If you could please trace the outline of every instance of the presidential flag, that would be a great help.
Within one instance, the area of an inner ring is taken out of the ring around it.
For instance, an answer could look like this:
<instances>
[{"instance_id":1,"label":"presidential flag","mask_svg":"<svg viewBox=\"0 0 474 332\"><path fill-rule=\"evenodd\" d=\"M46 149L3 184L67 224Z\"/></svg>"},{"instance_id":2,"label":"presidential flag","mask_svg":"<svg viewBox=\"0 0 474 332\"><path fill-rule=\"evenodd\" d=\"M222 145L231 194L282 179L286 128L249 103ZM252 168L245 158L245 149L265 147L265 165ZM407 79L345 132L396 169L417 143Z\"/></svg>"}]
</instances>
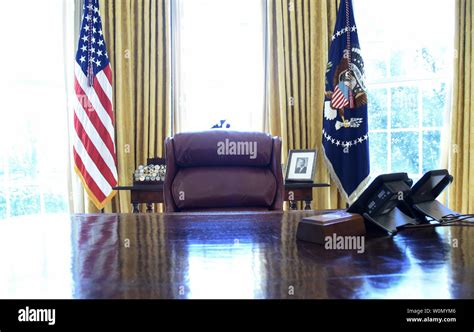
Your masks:
<instances>
[{"instance_id":1,"label":"presidential flag","mask_svg":"<svg viewBox=\"0 0 474 332\"><path fill-rule=\"evenodd\" d=\"M73 154L76 173L81 179L91 201L101 210L116 192L111 188L117 185L116 153L114 139L114 117L112 105L112 72L106 48L99 10L98 0L86 0L83 9L83 15L75 62L75 80L74 85L76 97L74 101L74 123Z\"/></svg>"},{"instance_id":2,"label":"presidential flag","mask_svg":"<svg viewBox=\"0 0 474 332\"><path fill-rule=\"evenodd\" d=\"M364 66L361 53L351 0L341 0L334 31L331 40L326 75L326 82L322 136L322 145L326 163L332 178L337 185L340 192L347 202L352 203L364 188L369 179L370 168L369 163L369 150L367 104L367 93L365 85Z\"/></svg>"}]
</instances>

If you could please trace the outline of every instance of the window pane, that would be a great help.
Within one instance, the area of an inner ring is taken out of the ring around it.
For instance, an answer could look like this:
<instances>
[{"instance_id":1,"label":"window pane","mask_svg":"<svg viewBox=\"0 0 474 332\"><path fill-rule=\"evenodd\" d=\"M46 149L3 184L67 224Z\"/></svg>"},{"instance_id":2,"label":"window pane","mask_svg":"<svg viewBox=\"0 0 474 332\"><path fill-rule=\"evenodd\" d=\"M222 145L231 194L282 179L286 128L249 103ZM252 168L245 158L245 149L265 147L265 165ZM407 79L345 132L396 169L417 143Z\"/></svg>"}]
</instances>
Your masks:
<instances>
[{"instance_id":1,"label":"window pane","mask_svg":"<svg viewBox=\"0 0 474 332\"><path fill-rule=\"evenodd\" d=\"M34 186L23 186L19 187L10 189L11 199L11 216L18 216L25 215L36 214L41 212L40 201L40 196L38 187Z\"/></svg>"},{"instance_id":2,"label":"window pane","mask_svg":"<svg viewBox=\"0 0 474 332\"><path fill-rule=\"evenodd\" d=\"M391 112L391 116L392 128L418 128L418 88L414 87L398 87L391 89L391 101L392 105Z\"/></svg>"},{"instance_id":3,"label":"window pane","mask_svg":"<svg viewBox=\"0 0 474 332\"><path fill-rule=\"evenodd\" d=\"M392 77L404 77L413 74L418 75L418 65L416 60L417 56L416 50L409 48L406 49L396 49L391 52L390 63L390 72Z\"/></svg>"},{"instance_id":4,"label":"window pane","mask_svg":"<svg viewBox=\"0 0 474 332\"><path fill-rule=\"evenodd\" d=\"M380 129L387 129L387 89L374 89L368 91L368 101L369 123L369 130Z\"/></svg>"},{"instance_id":5,"label":"window pane","mask_svg":"<svg viewBox=\"0 0 474 332\"><path fill-rule=\"evenodd\" d=\"M378 132L374 133L370 133L369 140L370 147L371 173L376 174L380 174L385 173L388 167L387 162L387 152L388 154L387 148L388 144L387 143L387 133L383 132Z\"/></svg>"},{"instance_id":6,"label":"window pane","mask_svg":"<svg viewBox=\"0 0 474 332\"><path fill-rule=\"evenodd\" d=\"M7 208L6 204L7 204L5 192L1 189L0 190L0 220L5 219L7 216Z\"/></svg>"},{"instance_id":7,"label":"window pane","mask_svg":"<svg viewBox=\"0 0 474 332\"><path fill-rule=\"evenodd\" d=\"M58 192L46 192L44 195L45 212L48 213L58 213L63 212L67 210L67 204L65 194L61 192L57 193Z\"/></svg>"},{"instance_id":8,"label":"window pane","mask_svg":"<svg viewBox=\"0 0 474 332\"><path fill-rule=\"evenodd\" d=\"M439 143L441 138L441 134L439 130L435 130L431 131L423 131L423 140L422 144L423 148L423 160L422 164L423 168L422 171L425 172L435 169L439 169L440 165L441 148Z\"/></svg>"},{"instance_id":9,"label":"window pane","mask_svg":"<svg viewBox=\"0 0 474 332\"><path fill-rule=\"evenodd\" d=\"M449 70L447 62L448 57L446 48L440 47L433 43L428 47L420 47L416 48L412 47L393 49L391 53L391 57L390 70L392 77L397 78L420 77L433 77L437 75L445 75Z\"/></svg>"},{"instance_id":10,"label":"window pane","mask_svg":"<svg viewBox=\"0 0 474 332\"><path fill-rule=\"evenodd\" d=\"M9 185L16 183L19 185L23 185L29 183L36 183L38 180L38 175L39 171L38 166L38 156L35 145L34 143L27 143L24 138L19 138L19 141L12 142L11 150L8 156Z\"/></svg>"},{"instance_id":11,"label":"window pane","mask_svg":"<svg viewBox=\"0 0 474 332\"><path fill-rule=\"evenodd\" d=\"M366 76L372 81L377 81L385 79L387 76L386 54L386 50L381 43L374 43L369 46L371 51L366 54L362 48L362 50L364 57L364 66Z\"/></svg>"},{"instance_id":12,"label":"window pane","mask_svg":"<svg viewBox=\"0 0 474 332\"><path fill-rule=\"evenodd\" d=\"M417 61L420 67L420 74L428 76L430 75L435 76L443 75L444 76L449 75L451 71L452 60L448 53L448 49L445 47L436 45L439 43L432 43L431 45L417 49Z\"/></svg>"},{"instance_id":13,"label":"window pane","mask_svg":"<svg viewBox=\"0 0 474 332\"><path fill-rule=\"evenodd\" d=\"M391 145L392 152L391 155L391 172L403 172L419 174L418 146L419 136L418 132L412 131L408 131L406 132L392 132Z\"/></svg>"},{"instance_id":14,"label":"window pane","mask_svg":"<svg viewBox=\"0 0 474 332\"><path fill-rule=\"evenodd\" d=\"M6 153L4 149L4 145L3 144L0 148L0 188L2 188L4 184L4 180L5 170L6 157ZM4 142L6 141L2 139L2 137L0 137L0 140L1 138L3 143ZM0 126L0 130L2 129Z\"/></svg>"},{"instance_id":15,"label":"window pane","mask_svg":"<svg viewBox=\"0 0 474 332\"><path fill-rule=\"evenodd\" d=\"M444 113L446 109L446 96L447 98L446 83L433 83L428 86L424 87L422 91L423 99L423 127L443 127Z\"/></svg>"}]
</instances>

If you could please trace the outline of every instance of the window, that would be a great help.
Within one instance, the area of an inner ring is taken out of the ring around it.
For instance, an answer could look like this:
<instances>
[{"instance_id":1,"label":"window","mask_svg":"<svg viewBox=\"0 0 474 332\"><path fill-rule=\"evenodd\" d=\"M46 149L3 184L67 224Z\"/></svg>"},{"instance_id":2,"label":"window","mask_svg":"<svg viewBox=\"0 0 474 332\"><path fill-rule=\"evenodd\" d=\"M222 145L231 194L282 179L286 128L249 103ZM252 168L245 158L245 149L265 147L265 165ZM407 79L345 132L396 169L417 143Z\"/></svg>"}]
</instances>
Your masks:
<instances>
[{"instance_id":1,"label":"window","mask_svg":"<svg viewBox=\"0 0 474 332\"><path fill-rule=\"evenodd\" d=\"M433 1L427 0L386 2L374 0L354 0L355 19L358 27L367 77L371 166L372 175L395 172L408 172L415 180L428 170L440 168L442 137L448 128L444 127L449 117L453 59L452 51L454 44L454 1L442 0L433 5Z\"/></svg>"},{"instance_id":2,"label":"window","mask_svg":"<svg viewBox=\"0 0 474 332\"><path fill-rule=\"evenodd\" d=\"M239 130L262 130L264 110L264 1L252 0L178 0L173 2L172 24L174 65L174 85L175 109L181 131L207 130L224 119L230 125L230 129Z\"/></svg>"},{"instance_id":3,"label":"window","mask_svg":"<svg viewBox=\"0 0 474 332\"><path fill-rule=\"evenodd\" d=\"M2 92L0 130L0 220L16 216L44 213L67 212L67 171L68 167L67 112L65 93L63 30L63 0L50 0L46 2L34 0L4 2L0 14L0 27L3 47L0 53L0 88Z\"/></svg>"}]
</instances>

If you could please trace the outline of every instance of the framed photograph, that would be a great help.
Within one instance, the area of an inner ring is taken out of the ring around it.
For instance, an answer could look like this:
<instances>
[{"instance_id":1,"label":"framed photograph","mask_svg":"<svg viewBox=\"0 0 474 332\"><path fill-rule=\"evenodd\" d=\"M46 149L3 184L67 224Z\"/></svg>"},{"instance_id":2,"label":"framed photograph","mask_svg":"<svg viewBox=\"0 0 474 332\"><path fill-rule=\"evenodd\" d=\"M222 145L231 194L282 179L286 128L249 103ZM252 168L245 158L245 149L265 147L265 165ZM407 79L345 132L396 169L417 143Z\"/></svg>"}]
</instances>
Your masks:
<instances>
[{"instance_id":1,"label":"framed photograph","mask_svg":"<svg viewBox=\"0 0 474 332\"><path fill-rule=\"evenodd\" d=\"M316 162L317 154L317 150L290 150L288 155L288 159L286 167L286 172L285 181L292 182L313 182L314 173Z\"/></svg>"}]
</instances>

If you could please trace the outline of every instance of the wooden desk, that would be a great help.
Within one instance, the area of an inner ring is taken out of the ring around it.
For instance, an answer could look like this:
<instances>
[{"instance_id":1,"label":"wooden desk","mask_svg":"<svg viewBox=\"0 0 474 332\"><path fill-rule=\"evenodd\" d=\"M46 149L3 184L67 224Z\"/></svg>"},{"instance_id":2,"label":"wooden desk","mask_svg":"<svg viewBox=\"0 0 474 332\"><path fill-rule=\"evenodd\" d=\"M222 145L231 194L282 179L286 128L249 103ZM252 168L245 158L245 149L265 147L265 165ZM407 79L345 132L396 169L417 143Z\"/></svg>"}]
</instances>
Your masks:
<instances>
[{"instance_id":1,"label":"wooden desk","mask_svg":"<svg viewBox=\"0 0 474 332\"><path fill-rule=\"evenodd\" d=\"M146 204L147 212L153 212L153 203L164 203L163 192L163 184L159 184L157 185L144 185L122 186L113 187L116 190L130 190L131 194L131 203L133 207L133 212L138 214L140 204ZM318 188L323 187L329 187L329 184L321 183L284 183L284 201L289 201L291 211L297 208L296 201L304 201L305 205L304 210L311 210L311 202L313 198L313 194L312 189L316 187Z\"/></svg>"},{"instance_id":2,"label":"wooden desk","mask_svg":"<svg viewBox=\"0 0 474 332\"><path fill-rule=\"evenodd\" d=\"M393 238L386 236L372 236L366 239L364 253L340 250L326 250L323 246L295 241L297 222L304 216L320 213L313 211L288 211L290 212L163 214L109 214L61 216L40 216L0 222L0 266L6 267L1 271L0 298L89 298L93 299L150 298L366 298L474 298L474 227L443 227L402 231Z\"/></svg>"}]
</instances>

